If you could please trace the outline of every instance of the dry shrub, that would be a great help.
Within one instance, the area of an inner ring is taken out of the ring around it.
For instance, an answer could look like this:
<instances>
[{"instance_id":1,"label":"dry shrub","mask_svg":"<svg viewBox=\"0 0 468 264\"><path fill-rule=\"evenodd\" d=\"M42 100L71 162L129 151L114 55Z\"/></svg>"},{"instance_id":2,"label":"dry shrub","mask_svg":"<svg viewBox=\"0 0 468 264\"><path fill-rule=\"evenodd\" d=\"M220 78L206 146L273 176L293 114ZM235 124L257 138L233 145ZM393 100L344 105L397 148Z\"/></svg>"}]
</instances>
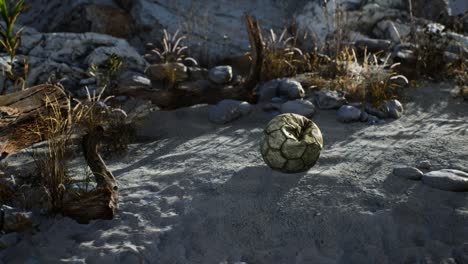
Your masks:
<instances>
[{"instance_id":1,"label":"dry shrub","mask_svg":"<svg viewBox=\"0 0 468 264\"><path fill-rule=\"evenodd\" d=\"M432 24L425 27L422 31L417 33L416 36L417 49L416 49L415 53L417 60L416 71L417 69L418 74L427 75L434 77L440 77L447 69L447 65L445 61L444 54L450 41L450 39L443 28L438 28Z\"/></svg>"},{"instance_id":2,"label":"dry shrub","mask_svg":"<svg viewBox=\"0 0 468 264\"><path fill-rule=\"evenodd\" d=\"M187 55L188 46L183 45L183 41L188 37L184 35L179 35L180 31L181 30L177 30L174 34L169 33L165 28L163 31L163 37L161 41L162 47L160 48L156 47L150 50L148 54L145 55L145 57L152 57L156 56L160 63L171 63L176 62L185 63L189 62L195 65L198 65L197 61L193 58L188 56ZM150 45L154 45L151 42Z\"/></svg>"},{"instance_id":3,"label":"dry shrub","mask_svg":"<svg viewBox=\"0 0 468 264\"><path fill-rule=\"evenodd\" d=\"M378 54L373 54L365 52L364 58L360 61L353 49L346 48L337 55L337 59L332 61L327 61L323 64L319 64L321 68L326 70L329 74L319 73L311 76L310 83L320 88L343 91L351 101L363 101L368 102L376 106L389 99L398 97L398 89L404 83L408 84L408 79L404 76L397 73L396 68L399 64L389 64L390 55L380 60Z\"/></svg>"},{"instance_id":4,"label":"dry shrub","mask_svg":"<svg viewBox=\"0 0 468 264\"><path fill-rule=\"evenodd\" d=\"M286 37L287 30L285 28L279 36L271 29L270 29L268 38L264 44L263 62L261 76L261 81L266 81L283 77L289 77L297 74L304 60L304 55L300 49L295 46L295 37Z\"/></svg>"},{"instance_id":5,"label":"dry shrub","mask_svg":"<svg viewBox=\"0 0 468 264\"><path fill-rule=\"evenodd\" d=\"M70 191L66 189L72 182L67 168L68 152L72 144L72 136L86 133L100 126L104 127L108 126L109 120L116 114L126 116L126 113L119 109L115 109L106 105L107 101L112 97L101 98L105 88L98 94L87 91L88 99L83 101L66 99L64 104L55 98L45 97L47 112L40 115L36 122L36 126L33 132L39 137L41 141L46 141L47 147L45 153L40 153L36 151L34 155L38 171L41 177L42 183L47 190L51 206L52 211L59 211L62 207L65 194L70 195Z\"/></svg>"}]
</instances>

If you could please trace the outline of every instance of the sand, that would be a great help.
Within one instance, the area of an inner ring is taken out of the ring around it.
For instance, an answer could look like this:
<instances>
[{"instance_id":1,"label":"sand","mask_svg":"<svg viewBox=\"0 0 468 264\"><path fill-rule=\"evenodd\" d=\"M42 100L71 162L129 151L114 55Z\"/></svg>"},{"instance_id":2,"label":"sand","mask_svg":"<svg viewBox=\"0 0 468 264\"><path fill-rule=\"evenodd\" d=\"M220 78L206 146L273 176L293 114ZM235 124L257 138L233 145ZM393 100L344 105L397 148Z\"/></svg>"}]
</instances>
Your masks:
<instances>
[{"instance_id":1,"label":"sand","mask_svg":"<svg viewBox=\"0 0 468 264\"><path fill-rule=\"evenodd\" d=\"M68 218L42 218L37 233L24 235L17 245L0 251L0 263L274 263L468 263L468 194L443 191L423 185L421 181L406 180L392 175L393 167L414 166L418 160L430 160L434 169L452 168L468 171L468 103L450 98L450 86L445 84L429 84L410 91L403 101L406 111L401 119L374 126L361 123L343 124L336 121L336 111L319 111L312 120L318 124L324 136L324 149L317 165L306 173L284 174L272 171L262 161L258 146L263 128L273 116L258 109L250 115L226 125L209 124L206 105L165 112L153 112L139 130L139 134L146 137L146 141L130 145L130 152L124 158L105 160L119 181L121 193L119 214L113 221L94 221L88 225L81 225ZM21 152L9 158L10 166L20 168L28 158ZM76 160L75 167L83 166Z\"/></svg>"}]
</instances>

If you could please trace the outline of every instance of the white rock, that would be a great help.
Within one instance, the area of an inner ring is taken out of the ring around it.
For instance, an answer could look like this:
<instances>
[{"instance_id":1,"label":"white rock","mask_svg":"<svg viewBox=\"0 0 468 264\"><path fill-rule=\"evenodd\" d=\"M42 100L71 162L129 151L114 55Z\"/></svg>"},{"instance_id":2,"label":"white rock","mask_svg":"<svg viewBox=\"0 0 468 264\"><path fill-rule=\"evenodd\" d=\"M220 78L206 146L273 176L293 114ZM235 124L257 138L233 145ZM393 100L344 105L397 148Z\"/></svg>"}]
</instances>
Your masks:
<instances>
[{"instance_id":1,"label":"white rock","mask_svg":"<svg viewBox=\"0 0 468 264\"><path fill-rule=\"evenodd\" d=\"M444 170L432 171L424 174L422 178L423 183L435 188L448 191L464 192L468 191L468 173L462 171L450 169L442 169Z\"/></svg>"},{"instance_id":2,"label":"white rock","mask_svg":"<svg viewBox=\"0 0 468 264\"><path fill-rule=\"evenodd\" d=\"M211 107L208 111L210 121L217 124L224 124L232 121L248 114L254 109L248 102L239 101L237 100L227 99L223 100L216 105Z\"/></svg>"},{"instance_id":3,"label":"white rock","mask_svg":"<svg viewBox=\"0 0 468 264\"><path fill-rule=\"evenodd\" d=\"M231 66L218 66L211 69L210 68L209 75L209 79L213 82L217 84L224 84L229 83L232 79L233 75Z\"/></svg>"},{"instance_id":4,"label":"white rock","mask_svg":"<svg viewBox=\"0 0 468 264\"><path fill-rule=\"evenodd\" d=\"M393 174L396 176L412 180L419 180L422 178L423 174L423 172L416 168L412 167L399 167L401 168L396 168L393 170Z\"/></svg>"},{"instance_id":5,"label":"white rock","mask_svg":"<svg viewBox=\"0 0 468 264\"><path fill-rule=\"evenodd\" d=\"M350 122L359 121L361 116L361 110L353 106L347 105L342 105L337 112L337 117L340 122Z\"/></svg>"},{"instance_id":6,"label":"white rock","mask_svg":"<svg viewBox=\"0 0 468 264\"><path fill-rule=\"evenodd\" d=\"M312 102L305 100L300 99L296 99L296 100L289 101L281 105L280 111L282 114L289 113L298 114L307 117L312 117L315 113L315 106Z\"/></svg>"}]
</instances>

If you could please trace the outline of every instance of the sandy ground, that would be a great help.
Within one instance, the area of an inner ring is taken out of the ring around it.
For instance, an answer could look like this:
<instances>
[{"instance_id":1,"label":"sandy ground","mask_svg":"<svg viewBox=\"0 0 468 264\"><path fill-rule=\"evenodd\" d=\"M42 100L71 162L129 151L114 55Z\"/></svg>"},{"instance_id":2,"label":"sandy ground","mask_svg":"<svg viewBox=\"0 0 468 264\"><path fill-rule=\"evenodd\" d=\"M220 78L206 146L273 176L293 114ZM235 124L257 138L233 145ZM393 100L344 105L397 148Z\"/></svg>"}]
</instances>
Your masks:
<instances>
[{"instance_id":1,"label":"sandy ground","mask_svg":"<svg viewBox=\"0 0 468 264\"><path fill-rule=\"evenodd\" d=\"M414 165L417 160L426 159L431 161L435 169L452 168L468 171L468 103L450 99L448 85L432 84L410 92L404 102L406 113L401 119L377 126L360 123L344 124L337 122L335 111L319 111L313 119L323 131L325 146L318 164L308 172L288 175L274 172L265 165L261 158L258 145L263 128L273 116L259 110L246 117L224 126L212 125L207 119L207 106L200 106L169 112L154 112L147 120L140 134L154 138L148 142L133 144L127 157L107 161L121 185L120 211L114 221L95 221L88 225L80 225L67 218L44 219L40 225L40 232L25 236L19 244L0 252L0 259L5 263L287 263L468 263L468 194L447 192L430 188L421 182L402 179L392 175L392 168L403 165ZM21 166L25 158L21 153L10 158L10 166Z\"/></svg>"}]
</instances>

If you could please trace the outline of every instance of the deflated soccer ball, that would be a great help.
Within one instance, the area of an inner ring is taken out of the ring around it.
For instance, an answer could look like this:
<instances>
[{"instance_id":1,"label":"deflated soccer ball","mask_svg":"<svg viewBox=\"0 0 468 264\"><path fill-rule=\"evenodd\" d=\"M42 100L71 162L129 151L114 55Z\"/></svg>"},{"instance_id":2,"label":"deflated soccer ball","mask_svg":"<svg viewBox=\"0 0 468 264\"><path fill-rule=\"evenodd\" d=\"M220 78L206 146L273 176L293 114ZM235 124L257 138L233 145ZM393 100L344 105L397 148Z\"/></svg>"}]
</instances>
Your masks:
<instances>
[{"instance_id":1,"label":"deflated soccer ball","mask_svg":"<svg viewBox=\"0 0 468 264\"><path fill-rule=\"evenodd\" d=\"M263 137L261 141L261 152L263 159L269 167L275 170L287 173L293 173L302 172L307 170L314 166L318 159L323 146L323 140L321 132L317 125L307 118L300 115L288 113L277 116L271 120L265 129Z\"/></svg>"}]
</instances>

